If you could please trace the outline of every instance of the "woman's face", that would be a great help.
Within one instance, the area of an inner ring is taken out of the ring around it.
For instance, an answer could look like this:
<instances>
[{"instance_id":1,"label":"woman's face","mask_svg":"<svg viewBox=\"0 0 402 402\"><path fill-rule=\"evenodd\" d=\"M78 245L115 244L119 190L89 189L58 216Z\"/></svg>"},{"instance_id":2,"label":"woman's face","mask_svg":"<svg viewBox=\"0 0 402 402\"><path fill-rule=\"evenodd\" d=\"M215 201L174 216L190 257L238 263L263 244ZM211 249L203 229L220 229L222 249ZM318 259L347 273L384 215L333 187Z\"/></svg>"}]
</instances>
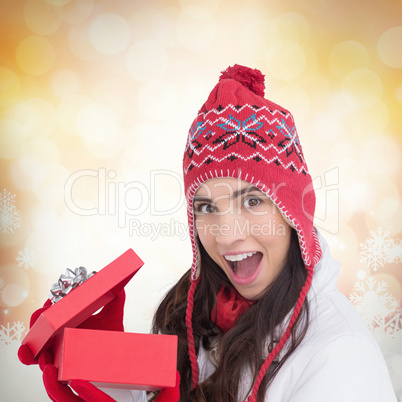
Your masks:
<instances>
[{"instance_id":1,"label":"woman's face","mask_svg":"<svg viewBox=\"0 0 402 402\"><path fill-rule=\"evenodd\" d=\"M223 270L232 284L243 297L252 300L260 298L266 289L270 285L282 268L286 260L290 244L291 229L271 200L261 191L247 182L232 178L215 178L204 182L197 191L194 198L194 209L197 234L204 248L217 265Z\"/></svg>"}]
</instances>

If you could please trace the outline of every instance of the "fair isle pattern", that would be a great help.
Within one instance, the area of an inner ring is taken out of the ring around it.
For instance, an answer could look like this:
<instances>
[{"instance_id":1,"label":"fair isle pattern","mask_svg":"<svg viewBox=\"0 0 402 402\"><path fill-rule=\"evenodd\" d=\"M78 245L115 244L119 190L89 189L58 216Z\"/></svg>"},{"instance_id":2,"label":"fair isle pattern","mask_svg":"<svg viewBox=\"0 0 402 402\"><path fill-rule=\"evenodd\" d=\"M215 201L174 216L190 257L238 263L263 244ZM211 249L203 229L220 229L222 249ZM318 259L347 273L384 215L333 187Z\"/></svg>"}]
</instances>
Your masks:
<instances>
[{"instance_id":1,"label":"fair isle pattern","mask_svg":"<svg viewBox=\"0 0 402 402\"><path fill-rule=\"evenodd\" d=\"M249 174L244 174L240 171L232 170L233 171L220 169L203 173L191 184L187 192L188 201L187 206L187 211L189 224L189 228L193 254L192 271L192 279L197 280L198 254L198 248L195 239L195 222L193 206L193 202L194 196L200 186L206 181L213 178L237 178L248 182L258 188L267 195L280 211L292 225L298 233L299 243L304 263L308 266L317 264L321 257L321 250L318 238L314 229L312 233L315 245L314 250L315 254L311 255L307 246L303 229L297 218L288 211L285 205L271 189L259 180L256 180L254 176L249 177Z\"/></svg>"},{"instance_id":2,"label":"fair isle pattern","mask_svg":"<svg viewBox=\"0 0 402 402\"><path fill-rule=\"evenodd\" d=\"M198 115L189 131L186 148L184 172L203 165L220 163L225 160L234 161L239 159L258 162L263 161L267 164L274 163L294 172L307 174L307 167L304 160L300 143L292 115L287 111L268 106L234 105L230 104L224 108L220 107Z\"/></svg>"}]
</instances>

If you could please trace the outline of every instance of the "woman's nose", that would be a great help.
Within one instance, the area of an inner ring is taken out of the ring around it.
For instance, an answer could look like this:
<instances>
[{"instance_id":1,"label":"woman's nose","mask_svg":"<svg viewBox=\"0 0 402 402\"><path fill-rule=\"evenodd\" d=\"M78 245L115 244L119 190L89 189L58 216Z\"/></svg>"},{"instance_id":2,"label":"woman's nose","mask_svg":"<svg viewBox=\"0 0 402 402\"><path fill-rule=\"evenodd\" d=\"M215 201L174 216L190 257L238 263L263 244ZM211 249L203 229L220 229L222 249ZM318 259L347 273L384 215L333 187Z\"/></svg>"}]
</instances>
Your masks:
<instances>
[{"instance_id":1,"label":"woman's nose","mask_svg":"<svg viewBox=\"0 0 402 402\"><path fill-rule=\"evenodd\" d=\"M218 229L216 236L216 242L220 244L227 245L243 240L248 236L248 226L247 228L248 221L242 218L240 215L231 213L220 215L218 223Z\"/></svg>"}]
</instances>

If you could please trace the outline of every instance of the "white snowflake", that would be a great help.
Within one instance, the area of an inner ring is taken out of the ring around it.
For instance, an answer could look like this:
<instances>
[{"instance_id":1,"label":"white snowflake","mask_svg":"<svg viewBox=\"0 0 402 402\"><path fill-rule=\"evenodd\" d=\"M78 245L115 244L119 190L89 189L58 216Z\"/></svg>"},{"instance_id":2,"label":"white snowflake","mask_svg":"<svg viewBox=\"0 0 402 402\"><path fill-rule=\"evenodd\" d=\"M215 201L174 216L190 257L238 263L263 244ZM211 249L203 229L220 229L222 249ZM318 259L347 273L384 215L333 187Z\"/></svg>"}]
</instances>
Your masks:
<instances>
[{"instance_id":1,"label":"white snowflake","mask_svg":"<svg viewBox=\"0 0 402 402\"><path fill-rule=\"evenodd\" d=\"M389 262L395 263L397 264L402 263L402 243L401 239L392 239L391 242L390 248L388 251L388 258Z\"/></svg>"},{"instance_id":2,"label":"white snowflake","mask_svg":"<svg viewBox=\"0 0 402 402\"><path fill-rule=\"evenodd\" d=\"M25 333L25 327L23 323L19 321L16 321L11 327L9 322L8 324L7 322L7 326L0 325L0 349L5 346L9 345L14 341L18 341L18 342L22 341L23 337Z\"/></svg>"},{"instance_id":3,"label":"white snowflake","mask_svg":"<svg viewBox=\"0 0 402 402\"><path fill-rule=\"evenodd\" d=\"M384 266L385 263L390 262L390 254L393 240L389 237L389 232L380 228L375 232L370 230L370 236L365 243L361 243L360 246L362 250L360 254L361 255L360 262L367 264L371 268L375 271L380 267Z\"/></svg>"},{"instance_id":4,"label":"white snowflake","mask_svg":"<svg viewBox=\"0 0 402 402\"><path fill-rule=\"evenodd\" d=\"M386 291L388 287L388 283L384 281L377 283L374 276L369 276L365 282L361 281L357 281L354 285L354 289L359 293L352 293L349 298L365 321L372 332L379 327L384 333L391 333L397 330L397 327L399 332L399 303L391 294Z\"/></svg>"},{"instance_id":5,"label":"white snowflake","mask_svg":"<svg viewBox=\"0 0 402 402\"><path fill-rule=\"evenodd\" d=\"M33 268L36 260L37 258L34 252L30 251L30 250L26 248L22 251L19 251L15 261L17 261L19 266L22 267L27 270L29 268Z\"/></svg>"},{"instance_id":6,"label":"white snowflake","mask_svg":"<svg viewBox=\"0 0 402 402\"><path fill-rule=\"evenodd\" d=\"M15 195L10 193L5 188L0 193L0 234L6 234L13 233L16 229L20 227L20 217L19 212L16 208L15 203Z\"/></svg>"}]
</instances>

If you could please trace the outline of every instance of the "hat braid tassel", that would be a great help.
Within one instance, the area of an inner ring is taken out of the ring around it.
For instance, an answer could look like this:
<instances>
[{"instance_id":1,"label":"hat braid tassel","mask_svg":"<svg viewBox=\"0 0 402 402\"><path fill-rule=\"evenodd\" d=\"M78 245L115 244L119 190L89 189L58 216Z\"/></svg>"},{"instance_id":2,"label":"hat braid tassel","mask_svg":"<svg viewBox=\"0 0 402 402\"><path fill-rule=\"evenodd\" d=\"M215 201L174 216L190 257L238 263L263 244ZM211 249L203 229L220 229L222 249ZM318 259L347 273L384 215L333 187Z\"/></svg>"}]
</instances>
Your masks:
<instances>
[{"instance_id":1,"label":"hat braid tassel","mask_svg":"<svg viewBox=\"0 0 402 402\"><path fill-rule=\"evenodd\" d=\"M252 394L247 398L245 402L257 402L257 394L261 383L270 365L289 338L291 333L291 330L295 322L298 317L308 291L311 285L313 274L313 268L307 267L308 275L305 283L301 291L290 321L287 328L285 332L278 343L272 351L268 356L264 363L261 367L255 383L253 389Z\"/></svg>"},{"instance_id":2,"label":"hat braid tassel","mask_svg":"<svg viewBox=\"0 0 402 402\"><path fill-rule=\"evenodd\" d=\"M192 323L192 318L194 303L194 295L198 280L191 282L191 285L188 294L186 316L187 335L188 343L189 357L190 357L192 372L192 389L196 388L198 384L199 371L194 339Z\"/></svg>"}]
</instances>

